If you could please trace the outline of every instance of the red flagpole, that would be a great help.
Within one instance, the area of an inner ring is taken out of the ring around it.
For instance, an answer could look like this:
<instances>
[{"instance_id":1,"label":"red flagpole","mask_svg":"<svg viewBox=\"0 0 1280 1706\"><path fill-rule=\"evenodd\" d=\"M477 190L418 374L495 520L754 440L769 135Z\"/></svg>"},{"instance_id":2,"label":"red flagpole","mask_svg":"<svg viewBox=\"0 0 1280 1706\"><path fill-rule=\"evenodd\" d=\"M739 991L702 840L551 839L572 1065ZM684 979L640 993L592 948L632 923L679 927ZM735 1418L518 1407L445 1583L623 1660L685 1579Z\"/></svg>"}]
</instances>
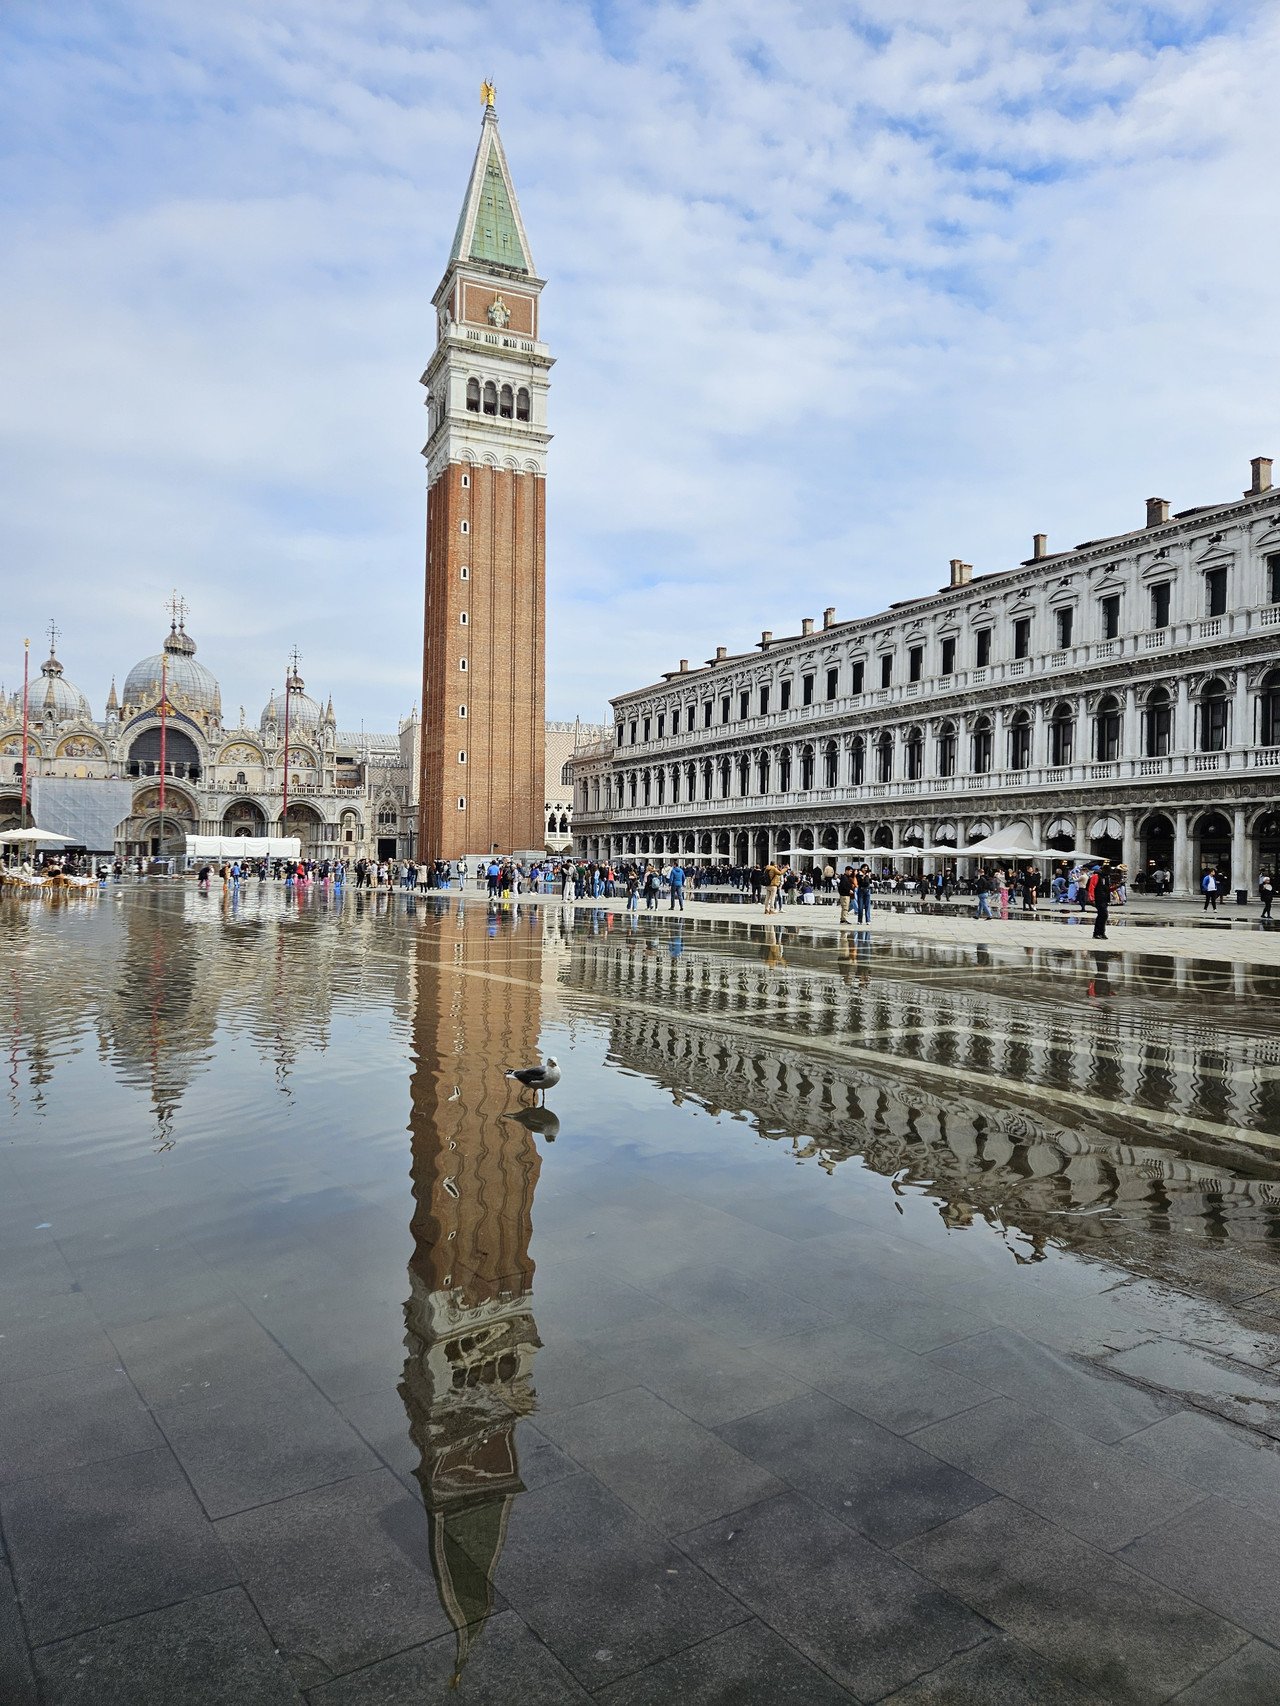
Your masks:
<instances>
[{"instance_id":1,"label":"red flagpole","mask_svg":"<svg viewBox=\"0 0 1280 1706\"><path fill-rule=\"evenodd\" d=\"M167 715L167 652L162 652L162 690L160 706L160 772L159 795L159 855L163 858L163 846L166 793Z\"/></svg>"},{"instance_id":2,"label":"red flagpole","mask_svg":"<svg viewBox=\"0 0 1280 1706\"><path fill-rule=\"evenodd\" d=\"M23 828L28 828L28 769L29 753L28 742L29 708L29 639L24 639L24 683L23 687L21 815Z\"/></svg>"},{"instance_id":3,"label":"red flagpole","mask_svg":"<svg viewBox=\"0 0 1280 1706\"><path fill-rule=\"evenodd\" d=\"M286 670L285 693L284 742L283 751L283 794L281 836L287 835L287 820L289 773L290 689L293 668L292 664Z\"/></svg>"}]
</instances>

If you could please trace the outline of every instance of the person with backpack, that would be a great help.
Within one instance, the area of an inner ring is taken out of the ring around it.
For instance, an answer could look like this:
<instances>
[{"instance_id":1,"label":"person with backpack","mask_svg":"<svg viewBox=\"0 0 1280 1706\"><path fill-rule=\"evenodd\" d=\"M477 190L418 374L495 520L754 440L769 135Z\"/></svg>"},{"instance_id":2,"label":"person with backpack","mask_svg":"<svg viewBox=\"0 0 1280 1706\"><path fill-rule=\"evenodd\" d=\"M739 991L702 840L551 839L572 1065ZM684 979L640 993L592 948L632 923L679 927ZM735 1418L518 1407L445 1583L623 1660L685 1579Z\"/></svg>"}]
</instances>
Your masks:
<instances>
[{"instance_id":1,"label":"person with backpack","mask_svg":"<svg viewBox=\"0 0 1280 1706\"><path fill-rule=\"evenodd\" d=\"M849 922L849 914L856 887L852 866L846 865L840 874L837 884L837 891L839 899L839 924L847 926Z\"/></svg>"},{"instance_id":2,"label":"person with backpack","mask_svg":"<svg viewBox=\"0 0 1280 1706\"><path fill-rule=\"evenodd\" d=\"M1219 897L1219 883L1216 869L1211 869L1205 872L1201 880L1201 889L1204 896L1204 911L1208 912L1211 908L1216 914Z\"/></svg>"}]
</instances>

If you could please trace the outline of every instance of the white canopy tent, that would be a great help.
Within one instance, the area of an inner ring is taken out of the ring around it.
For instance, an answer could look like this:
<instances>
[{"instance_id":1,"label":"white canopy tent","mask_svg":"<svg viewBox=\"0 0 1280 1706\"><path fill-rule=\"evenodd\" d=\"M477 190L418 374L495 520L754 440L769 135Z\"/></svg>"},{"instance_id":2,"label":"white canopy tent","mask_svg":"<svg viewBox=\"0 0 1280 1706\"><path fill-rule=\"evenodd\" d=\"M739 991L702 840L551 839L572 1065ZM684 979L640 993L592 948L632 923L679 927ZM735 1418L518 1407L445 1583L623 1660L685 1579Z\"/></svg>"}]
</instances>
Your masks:
<instances>
[{"instance_id":1,"label":"white canopy tent","mask_svg":"<svg viewBox=\"0 0 1280 1706\"><path fill-rule=\"evenodd\" d=\"M962 847L950 844L927 846L915 851L930 855L981 860L997 859L1036 862L1051 858L1071 856L1069 850L1034 846L1019 832L997 832Z\"/></svg>"},{"instance_id":2,"label":"white canopy tent","mask_svg":"<svg viewBox=\"0 0 1280 1706\"><path fill-rule=\"evenodd\" d=\"M301 839L297 837L271 837L187 835L185 839L187 859L298 859L301 855Z\"/></svg>"},{"instance_id":3,"label":"white canopy tent","mask_svg":"<svg viewBox=\"0 0 1280 1706\"><path fill-rule=\"evenodd\" d=\"M33 827L25 829L10 830L0 832L0 843L25 845L44 844L65 844L70 841L71 837Z\"/></svg>"}]
</instances>

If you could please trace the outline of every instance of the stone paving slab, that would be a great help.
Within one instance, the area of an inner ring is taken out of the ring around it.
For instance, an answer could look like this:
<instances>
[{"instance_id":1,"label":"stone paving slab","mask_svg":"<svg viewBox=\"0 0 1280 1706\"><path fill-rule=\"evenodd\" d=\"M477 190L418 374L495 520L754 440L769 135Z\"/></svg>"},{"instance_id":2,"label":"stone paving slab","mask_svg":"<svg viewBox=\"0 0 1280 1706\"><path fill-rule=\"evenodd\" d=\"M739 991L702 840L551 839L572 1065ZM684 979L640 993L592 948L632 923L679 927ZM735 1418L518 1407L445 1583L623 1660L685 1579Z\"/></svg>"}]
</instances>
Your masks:
<instances>
[{"instance_id":1,"label":"stone paving slab","mask_svg":"<svg viewBox=\"0 0 1280 1706\"><path fill-rule=\"evenodd\" d=\"M959 1601L796 1493L789 1493L684 1536L681 1546L764 1622L862 1700L875 1700L991 1636L991 1626Z\"/></svg>"},{"instance_id":2,"label":"stone paving slab","mask_svg":"<svg viewBox=\"0 0 1280 1706\"><path fill-rule=\"evenodd\" d=\"M37 1659L45 1699L60 1706L193 1706L225 1706L232 1701L248 1706L300 1706L303 1698L242 1587L235 1587L102 1627L38 1650Z\"/></svg>"},{"instance_id":3,"label":"stone paving slab","mask_svg":"<svg viewBox=\"0 0 1280 1706\"><path fill-rule=\"evenodd\" d=\"M820 1394L814 1393L762 1410L720 1429L721 1436L835 1517L886 1547L922 1532L993 1496L991 1487L918 1446Z\"/></svg>"},{"instance_id":4,"label":"stone paving slab","mask_svg":"<svg viewBox=\"0 0 1280 1706\"><path fill-rule=\"evenodd\" d=\"M456 1698L467 1706L583 1706L592 1698L513 1612L498 1613L461 1645L451 1633L309 1691L309 1706L416 1706Z\"/></svg>"},{"instance_id":5,"label":"stone paving slab","mask_svg":"<svg viewBox=\"0 0 1280 1706\"><path fill-rule=\"evenodd\" d=\"M1129 1706L1156 1706L1246 1643L1244 1629L1070 1536L1046 1520L1005 1499L996 1499L899 1548L897 1555L1045 1658L1078 1679L1097 1700Z\"/></svg>"}]
</instances>

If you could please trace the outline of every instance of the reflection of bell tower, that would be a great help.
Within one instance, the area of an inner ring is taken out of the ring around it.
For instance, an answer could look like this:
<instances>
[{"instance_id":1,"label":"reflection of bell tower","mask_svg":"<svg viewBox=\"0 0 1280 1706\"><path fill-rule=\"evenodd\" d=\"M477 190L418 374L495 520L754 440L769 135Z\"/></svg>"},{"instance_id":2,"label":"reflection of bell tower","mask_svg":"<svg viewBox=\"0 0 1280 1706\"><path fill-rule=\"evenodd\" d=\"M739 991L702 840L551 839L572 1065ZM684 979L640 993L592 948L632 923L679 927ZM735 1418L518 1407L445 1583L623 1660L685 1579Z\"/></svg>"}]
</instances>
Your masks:
<instances>
[{"instance_id":1,"label":"reflection of bell tower","mask_svg":"<svg viewBox=\"0 0 1280 1706\"><path fill-rule=\"evenodd\" d=\"M540 1008L538 983L525 984L529 954L521 926L502 919L497 935L464 931L461 918L419 938L411 1106L414 1251L409 1265L410 1294L405 1306L407 1358L400 1390L421 1462L416 1472L430 1518L432 1563L443 1607L458 1633L458 1673L493 1606L493 1579L512 1502L523 1489L516 1454L515 1423L536 1407L530 1372L539 1341L532 1312L531 1209L541 1161L529 1130L504 1116L508 1101L500 1063L529 1058L537 1043Z\"/></svg>"}]
</instances>

